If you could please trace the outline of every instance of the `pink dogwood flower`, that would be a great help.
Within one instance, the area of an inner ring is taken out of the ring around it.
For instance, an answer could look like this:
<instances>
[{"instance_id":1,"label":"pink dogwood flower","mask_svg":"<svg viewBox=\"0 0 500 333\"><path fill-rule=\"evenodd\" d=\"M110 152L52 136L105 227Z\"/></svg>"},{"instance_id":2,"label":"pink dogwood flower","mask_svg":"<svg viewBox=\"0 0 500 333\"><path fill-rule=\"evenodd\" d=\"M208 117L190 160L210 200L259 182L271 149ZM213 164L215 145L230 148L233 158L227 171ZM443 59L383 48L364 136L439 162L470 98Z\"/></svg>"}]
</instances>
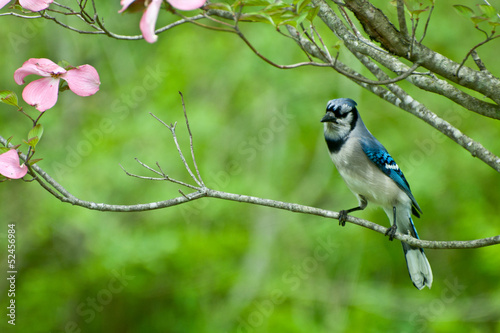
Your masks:
<instances>
[{"instance_id":1,"label":"pink dogwood flower","mask_svg":"<svg viewBox=\"0 0 500 333\"><path fill-rule=\"evenodd\" d=\"M155 26L161 5L163 1L161 0L143 0L146 7L143 15L140 22L140 29L142 33L144 38L147 42L152 43L156 42L158 37L155 34ZM197 9L203 6L206 0L167 0L173 7L182 10L192 10ZM137 2L142 1L140 0L121 0L122 9L118 12L121 13L127 9L133 2Z\"/></svg>"},{"instance_id":2,"label":"pink dogwood flower","mask_svg":"<svg viewBox=\"0 0 500 333\"><path fill-rule=\"evenodd\" d=\"M42 58L31 58L23 64L21 68L17 69L14 74L14 79L17 84L24 84L24 79L27 75L34 74L42 76L43 78L30 82L24 89L22 95L24 100L29 104L36 107L41 112L42 112L54 106L57 101L59 89L59 82L61 78L68 83L69 89L79 96L89 96L95 94L99 89L100 81L99 76L95 68L89 65L82 65L78 67L67 70L48 59Z\"/></svg>"},{"instance_id":3,"label":"pink dogwood flower","mask_svg":"<svg viewBox=\"0 0 500 333\"><path fill-rule=\"evenodd\" d=\"M53 0L19 0L19 4L25 9L35 12L41 11L49 7L49 4L53 2ZM12 0L0 0L0 9L4 7L5 5L11 1Z\"/></svg>"},{"instance_id":4,"label":"pink dogwood flower","mask_svg":"<svg viewBox=\"0 0 500 333\"><path fill-rule=\"evenodd\" d=\"M19 155L15 149L11 149L4 153L0 154L0 174L8 178L14 179L18 179L24 177L28 171L28 167L24 164L20 165Z\"/></svg>"}]
</instances>

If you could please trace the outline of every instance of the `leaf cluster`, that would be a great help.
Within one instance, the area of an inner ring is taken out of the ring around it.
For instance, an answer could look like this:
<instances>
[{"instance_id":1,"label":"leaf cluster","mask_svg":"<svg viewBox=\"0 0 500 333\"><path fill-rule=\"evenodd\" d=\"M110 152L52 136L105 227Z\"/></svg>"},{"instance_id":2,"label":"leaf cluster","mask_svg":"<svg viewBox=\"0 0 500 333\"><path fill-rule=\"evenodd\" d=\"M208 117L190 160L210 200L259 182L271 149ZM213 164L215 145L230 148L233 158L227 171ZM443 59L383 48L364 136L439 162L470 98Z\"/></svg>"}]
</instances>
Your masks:
<instances>
[{"instance_id":1,"label":"leaf cluster","mask_svg":"<svg viewBox=\"0 0 500 333\"><path fill-rule=\"evenodd\" d=\"M487 4L477 4L475 10L468 6L462 5L453 5L454 8L458 13L467 18L473 23L476 28L479 28L479 23L486 23L492 27L492 34L494 34L496 27L500 25L500 16L496 9L492 6Z\"/></svg>"},{"instance_id":2,"label":"leaf cluster","mask_svg":"<svg viewBox=\"0 0 500 333\"><path fill-rule=\"evenodd\" d=\"M214 9L226 11L238 15L239 21L250 22L259 22L273 25L278 28L279 26L289 25L296 27L305 20L313 20L317 15L319 8L312 5L311 0L295 0L290 3L282 1L258 0L252 0L248 1L236 1L232 4L224 3L213 3L206 6L207 9Z\"/></svg>"}]
</instances>

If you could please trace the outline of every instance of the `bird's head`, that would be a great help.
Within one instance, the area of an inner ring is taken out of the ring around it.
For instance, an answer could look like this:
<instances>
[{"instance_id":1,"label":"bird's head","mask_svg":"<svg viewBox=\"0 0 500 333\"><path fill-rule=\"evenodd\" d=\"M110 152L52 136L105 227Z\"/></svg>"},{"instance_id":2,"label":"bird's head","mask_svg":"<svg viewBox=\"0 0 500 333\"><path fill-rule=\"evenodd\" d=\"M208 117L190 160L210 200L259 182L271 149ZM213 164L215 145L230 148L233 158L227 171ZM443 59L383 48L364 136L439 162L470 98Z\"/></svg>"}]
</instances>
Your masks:
<instances>
[{"instance_id":1,"label":"bird's head","mask_svg":"<svg viewBox=\"0 0 500 333\"><path fill-rule=\"evenodd\" d=\"M357 122L359 115L356 106L356 102L348 98L331 99L327 104L326 113L321 120L324 124L324 129L325 135L335 139L346 137L354 128Z\"/></svg>"}]
</instances>

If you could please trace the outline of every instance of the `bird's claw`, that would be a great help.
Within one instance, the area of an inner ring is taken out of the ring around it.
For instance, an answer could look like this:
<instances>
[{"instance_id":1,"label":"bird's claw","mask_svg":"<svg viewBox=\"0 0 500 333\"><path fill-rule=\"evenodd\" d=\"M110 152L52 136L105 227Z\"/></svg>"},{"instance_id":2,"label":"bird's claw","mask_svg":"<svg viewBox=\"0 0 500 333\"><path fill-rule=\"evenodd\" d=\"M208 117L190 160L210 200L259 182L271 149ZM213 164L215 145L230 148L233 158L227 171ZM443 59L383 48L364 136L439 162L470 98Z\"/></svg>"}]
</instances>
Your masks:
<instances>
[{"instance_id":1,"label":"bird's claw","mask_svg":"<svg viewBox=\"0 0 500 333\"><path fill-rule=\"evenodd\" d=\"M395 238L394 237L397 230L397 226L396 225L392 225L390 228L389 227L385 233L386 237L388 234L389 238L389 241L391 241Z\"/></svg>"},{"instance_id":2,"label":"bird's claw","mask_svg":"<svg viewBox=\"0 0 500 333\"><path fill-rule=\"evenodd\" d=\"M346 210L341 210L339 213L339 218L338 216L339 224L339 225L344 227L346 222L347 218L348 215Z\"/></svg>"}]
</instances>

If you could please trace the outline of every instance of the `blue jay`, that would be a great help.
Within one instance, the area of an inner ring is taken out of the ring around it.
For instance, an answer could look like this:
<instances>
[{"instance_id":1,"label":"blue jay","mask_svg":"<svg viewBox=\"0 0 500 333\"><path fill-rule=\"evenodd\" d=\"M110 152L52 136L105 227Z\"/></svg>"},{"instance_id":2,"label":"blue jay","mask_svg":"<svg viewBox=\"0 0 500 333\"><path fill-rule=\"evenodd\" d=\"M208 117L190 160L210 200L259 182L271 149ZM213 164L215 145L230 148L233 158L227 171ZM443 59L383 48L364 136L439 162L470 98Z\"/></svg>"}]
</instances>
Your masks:
<instances>
[{"instance_id":1,"label":"blue jay","mask_svg":"<svg viewBox=\"0 0 500 333\"><path fill-rule=\"evenodd\" d=\"M332 99L327 103L326 114L321 120L324 124L324 135L333 162L348 187L352 191L359 201L358 207L340 211L339 224L344 226L348 213L365 209L369 202L381 206L389 218L391 226L386 233L391 241L396 231L418 238L417 232L412 221L411 214L420 217L421 210L412 194L408 183L399 167L381 143L366 128L356 108L357 103L347 98ZM402 242L403 249L410 277L415 287L421 290L426 286L431 287L433 279L431 268L422 248L414 247Z\"/></svg>"}]
</instances>

